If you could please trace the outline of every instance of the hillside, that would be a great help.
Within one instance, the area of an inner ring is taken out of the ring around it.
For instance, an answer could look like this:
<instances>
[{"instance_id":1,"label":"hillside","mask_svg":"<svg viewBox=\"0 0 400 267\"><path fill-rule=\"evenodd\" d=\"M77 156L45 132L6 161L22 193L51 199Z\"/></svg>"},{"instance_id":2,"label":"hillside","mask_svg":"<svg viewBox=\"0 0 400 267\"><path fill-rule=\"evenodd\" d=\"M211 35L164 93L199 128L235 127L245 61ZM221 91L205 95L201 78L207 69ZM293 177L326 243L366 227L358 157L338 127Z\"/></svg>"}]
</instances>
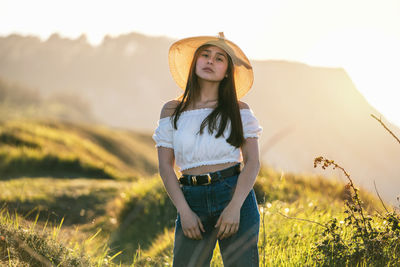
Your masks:
<instances>
[{"instance_id":1,"label":"hillside","mask_svg":"<svg viewBox=\"0 0 400 267\"><path fill-rule=\"evenodd\" d=\"M96 126L48 121L27 121L7 121L1 125L2 143L2 159L12 154L13 162L28 162L31 170L14 163L2 165L1 170L13 176L0 180L0 229L0 264L24 266L44 258L55 263L64 262L67 266L98 266L115 266L120 263L124 266L164 266L172 263L173 229L176 212L164 189L160 178L151 167L156 159L155 150L147 136L125 131ZM349 191L343 182L317 175L288 173L278 171L263 165L256 182L255 188L262 220L259 246L261 263L268 266L289 265L315 265L318 261L318 255L315 251L316 244L322 239L323 228L316 223L323 224L334 218L344 220L344 200L349 198ZM383 210L379 201L362 189L360 193L367 213L374 214ZM53 155L63 167L61 171L43 169L45 155ZM75 157L81 165L67 165L63 159L65 154ZM213 266L221 266L221 259L217 249L213 261ZM136 158L128 165L127 157ZM37 154L35 164L30 159ZM75 166L91 166L86 168L79 168ZM285 216L302 219L290 219Z\"/></svg>"},{"instance_id":2,"label":"hillside","mask_svg":"<svg viewBox=\"0 0 400 267\"><path fill-rule=\"evenodd\" d=\"M371 113L379 116L379 111L374 109L361 95L344 69L311 66L297 62L290 62L275 60L253 61L255 80L253 88L243 100L251 106L264 129L260 142L263 162L278 169L288 172L322 173L312 167L313 158L322 155L344 162L356 181L372 192L374 180L384 199L394 204L399 193L400 149L384 129L370 117ZM163 37L151 37L136 33L131 33L113 37L106 37L99 46L91 46L83 36L77 39L62 38L55 33L45 41L33 36L12 35L0 38L0 76L7 80L19 82L37 90L45 97L60 93L79 97L99 123L115 127L151 132L155 129L161 107L164 102L177 96L180 92L169 74L167 56L169 46L174 40ZM390 124L382 118L395 133L400 135L400 129L395 125ZM345 180L340 172L331 172L331 174Z\"/></svg>"},{"instance_id":3,"label":"hillside","mask_svg":"<svg viewBox=\"0 0 400 267\"><path fill-rule=\"evenodd\" d=\"M96 120L94 116L91 112L89 103L85 101L76 94L71 93L67 91L50 94L46 98L37 88L33 88L23 83L12 82L0 76L0 121L22 118L43 118L60 120L65 121L72 121L88 123L96 123Z\"/></svg>"},{"instance_id":4,"label":"hillside","mask_svg":"<svg viewBox=\"0 0 400 267\"><path fill-rule=\"evenodd\" d=\"M23 177L40 177L69 178L85 177L111 179L136 179L142 175L150 175L157 172L154 145L151 137L142 134L124 130L112 130L100 125L75 124L70 122L57 122L53 120L39 121L24 119L8 120L0 123L0 180Z\"/></svg>"}]
</instances>

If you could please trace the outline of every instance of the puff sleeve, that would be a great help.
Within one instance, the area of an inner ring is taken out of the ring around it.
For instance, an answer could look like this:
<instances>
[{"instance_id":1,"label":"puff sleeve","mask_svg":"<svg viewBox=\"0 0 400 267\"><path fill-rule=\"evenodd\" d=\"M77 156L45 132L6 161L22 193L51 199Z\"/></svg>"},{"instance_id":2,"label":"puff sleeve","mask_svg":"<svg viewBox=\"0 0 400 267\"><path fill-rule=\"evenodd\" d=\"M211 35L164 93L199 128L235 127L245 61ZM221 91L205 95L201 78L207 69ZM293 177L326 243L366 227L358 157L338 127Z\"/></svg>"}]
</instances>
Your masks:
<instances>
[{"instance_id":1,"label":"puff sleeve","mask_svg":"<svg viewBox=\"0 0 400 267\"><path fill-rule=\"evenodd\" d=\"M259 124L257 119L254 115L253 111L249 109L241 109L244 138L259 138L261 135L263 129Z\"/></svg>"},{"instance_id":2,"label":"puff sleeve","mask_svg":"<svg viewBox=\"0 0 400 267\"><path fill-rule=\"evenodd\" d=\"M152 137L153 139L156 143L155 147L160 147L173 148L173 130L172 123L170 119L170 117L166 117L161 119L158 121L158 126L155 131Z\"/></svg>"}]
</instances>

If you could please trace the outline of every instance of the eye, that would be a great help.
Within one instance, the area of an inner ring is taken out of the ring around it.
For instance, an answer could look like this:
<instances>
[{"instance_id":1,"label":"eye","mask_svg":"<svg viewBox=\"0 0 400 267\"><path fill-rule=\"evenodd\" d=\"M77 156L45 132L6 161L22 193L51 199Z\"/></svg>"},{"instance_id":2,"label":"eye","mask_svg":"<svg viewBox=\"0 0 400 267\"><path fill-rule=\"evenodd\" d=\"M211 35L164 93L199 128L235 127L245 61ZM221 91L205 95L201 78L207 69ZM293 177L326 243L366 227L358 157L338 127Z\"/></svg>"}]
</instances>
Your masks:
<instances>
[{"instance_id":1,"label":"eye","mask_svg":"<svg viewBox=\"0 0 400 267\"><path fill-rule=\"evenodd\" d=\"M203 53L202 55L201 53L201 56L206 57L208 57L208 54L207 53Z\"/></svg>"},{"instance_id":2,"label":"eye","mask_svg":"<svg viewBox=\"0 0 400 267\"><path fill-rule=\"evenodd\" d=\"M223 58L222 57L218 57L217 60L223 62Z\"/></svg>"}]
</instances>

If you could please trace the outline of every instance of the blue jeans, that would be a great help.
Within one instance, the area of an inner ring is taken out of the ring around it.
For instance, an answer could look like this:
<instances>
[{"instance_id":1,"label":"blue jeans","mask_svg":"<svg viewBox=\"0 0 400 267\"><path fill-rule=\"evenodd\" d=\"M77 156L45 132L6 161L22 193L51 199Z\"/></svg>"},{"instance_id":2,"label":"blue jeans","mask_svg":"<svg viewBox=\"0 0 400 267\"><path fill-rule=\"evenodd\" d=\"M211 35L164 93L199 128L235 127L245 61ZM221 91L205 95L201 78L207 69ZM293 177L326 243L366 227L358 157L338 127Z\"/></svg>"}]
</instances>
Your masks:
<instances>
[{"instance_id":1,"label":"blue jeans","mask_svg":"<svg viewBox=\"0 0 400 267\"><path fill-rule=\"evenodd\" d=\"M197 186L183 186L181 187L186 200L191 208L200 218L205 229L205 233L201 232L202 236L201 240L190 239L184 235L182 228L179 213L176 220L173 265L174 267L209 266L217 240L218 228L214 227L220 215L232 198L238 178L238 174L213 184ZM249 193L242 206L240 212L240 219L238 232L227 238L218 241L223 261L225 267L230 266L244 266L248 267L259 266L258 244L258 240L260 221L260 216L255 195L253 188Z\"/></svg>"}]
</instances>

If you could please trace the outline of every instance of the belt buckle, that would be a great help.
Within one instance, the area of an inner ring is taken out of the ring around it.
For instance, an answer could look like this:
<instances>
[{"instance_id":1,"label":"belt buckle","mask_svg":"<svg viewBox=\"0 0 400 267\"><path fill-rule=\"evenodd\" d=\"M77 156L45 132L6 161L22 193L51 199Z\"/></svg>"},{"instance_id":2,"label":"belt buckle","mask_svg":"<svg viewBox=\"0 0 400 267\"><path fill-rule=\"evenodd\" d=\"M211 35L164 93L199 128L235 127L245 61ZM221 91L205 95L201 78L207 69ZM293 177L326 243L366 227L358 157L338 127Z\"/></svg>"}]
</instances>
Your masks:
<instances>
[{"instance_id":1,"label":"belt buckle","mask_svg":"<svg viewBox=\"0 0 400 267\"><path fill-rule=\"evenodd\" d=\"M193 185L197 185L197 177L196 176L192 176L191 178L192 182Z\"/></svg>"},{"instance_id":2,"label":"belt buckle","mask_svg":"<svg viewBox=\"0 0 400 267\"><path fill-rule=\"evenodd\" d=\"M211 178L210 173L205 174L207 175L207 180L208 178L207 183L203 184L206 185L212 184L211 183Z\"/></svg>"}]
</instances>

